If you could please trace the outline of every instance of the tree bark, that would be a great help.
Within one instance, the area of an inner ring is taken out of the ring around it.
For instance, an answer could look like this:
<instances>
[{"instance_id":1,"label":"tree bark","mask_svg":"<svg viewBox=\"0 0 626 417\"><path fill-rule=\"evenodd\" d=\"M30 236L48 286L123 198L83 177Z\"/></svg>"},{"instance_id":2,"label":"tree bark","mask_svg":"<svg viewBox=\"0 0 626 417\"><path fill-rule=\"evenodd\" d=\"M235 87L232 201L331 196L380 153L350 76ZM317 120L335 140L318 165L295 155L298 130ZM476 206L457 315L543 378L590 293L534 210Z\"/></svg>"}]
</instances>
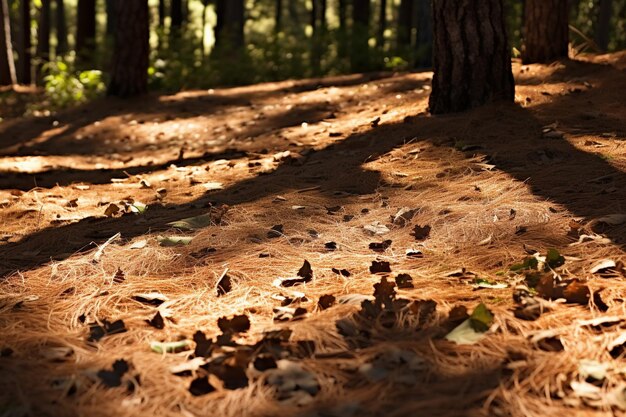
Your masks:
<instances>
[{"instance_id":1,"label":"tree bark","mask_svg":"<svg viewBox=\"0 0 626 417\"><path fill-rule=\"evenodd\" d=\"M128 97L143 94L147 92L149 57L149 13L148 0L113 0L117 26L114 41L111 77L107 94L120 97Z\"/></svg>"},{"instance_id":2,"label":"tree bark","mask_svg":"<svg viewBox=\"0 0 626 417\"><path fill-rule=\"evenodd\" d=\"M275 3L275 22L274 29L275 33L278 33L282 31L282 27L283 5L283 0L276 0Z\"/></svg>"},{"instance_id":3,"label":"tree bark","mask_svg":"<svg viewBox=\"0 0 626 417\"><path fill-rule=\"evenodd\" d=\"M339 57L345 58L348 54L348 41L347 18L347 0L338 0L338 17L339 21L338 36L338 53Z\"/></svg>"},{"instance_id":4,"label":"tree bark","mask_svg":"<svg viewBox=\"0 0 626 417\"><path fill-rule=\"evenodd\" d=\"M384 49L385 39L384 34L385 36L385 31L387 27L387 0L380 0L378 28L376 39L376 44L379 49Z\"/></svg>"},{"instance_id":5,"label":"tree bark","mask_svg":"<svg viewBox=\"0 0 626 417\"><path fill-rule=\"evenodd\" d=\"M68 47L67 30L67 26L64 3L64 0L56 0L56 11L55 15L56 19L56 30L57 44L55 52L57 56L61 56L67 53L69 49Z\"/></svg>"},{"instance_id":6,"label":"tree bark","mask_svg":"<svg viewBox=\"0 0 626 417\"><path fill-rule=\"evenodd\" d=\"M568 4L567 0L526 0L525 8L524 43L522 50L522 60L524 64L543 62L547 62L568 56Z\"/></svg>"},{"instance_id":7,"label":"tree bark","mask_svg":"<svg viewBox=\"0 0 626 417\"><path fill-rule=\"evenodd\" d=\"M96 0L78 0L77 11L76 51L78 62L83 65L91 63L93 58L93 52L96 45L95 41L96 33Z\"/></svg>"},{"instance_id":8,"label":"tree bark","mask_svg":"<svg viewBox=\"0 0 626 417\"><path fill-rule=\"evenodd\" d=\"M612 14L612 7L613 5L611 0L599 0L598 18L596 22L596 26L594 32L594 39L600 50L606 52L609 44L610 30L610 26Z\"/></svg>"},{"instance_id":9,"label":"tree bark","mask_svg":"<svg viewBox=\"0 0 626 417\"><path fill-rule=\"evenodd\" d=\"M514 101L514 86L509 49L505 29L505 22L502 4L502 0L433 0L434 54L434 72L429 107L432 114L456 112L479 106L491 100L498 99Z\"/></svg>"},{"instance_id":10,"label":"tree bark","mask_svg":"<svg viewBox=\"0 0 626 417\"><path fill-rule=\"evenodd\" d=\"M369 70L370 66L369 47L369 42L370 8L371 4L370 0L353 0L352 14L353 22L351 42L351 54L350 58L351 64L351 68L353 72L364 72Z\"/></svg>"},{"instance_id":11,"label":"tree bark","mask_svg":"<svg viewBox=\"0 0 626 417\"><path fill-rule=\"evenodd\" d=\"M42 72L42 67L50 58L50 41L51 19L51 0L41 0L41 7L38 21L37 36L37 44L36 55L38 59L37 72L37 79L40 80Z\"/></svg>"},{"instance_id":12,"label":"tree bark","mask_svg":"<svg viewBox=\"0 0 626 417\"><path fill-rule=\"evenodd\" d=\"M10 16L10 12L7 0L0 0L0 82L0 86L17 84L17 80L15 64L13 53L11 34Z\"/></svg>"},{"instance_id":13,"label":"tree bark","mask_svg":"<svg viewBox=\"0 0 626 417\"><path fill-rule=\"evenodd\" d=\"M171 0L171 4L170 15L171 19L170 34L172 38L176 39L179 37L183 22L183 7L182 0Z\"/></svg>"},{"instance_id":14,"label":"tree bark","mask_svg":"<svg viewBox=\"0 0 626 417\"><path fill-rule=\"evenodd\" d=\"M17 48L18 57L17 66L17 75L18 83L29 85L31 82L31 38L30 15L30 0L22 0L19 7L20 15Z\"/></svg>"},{"instance_id":15,"label":"tree bark","mask_svg":"<svg viewBox=\"0 0 626 417\"><path fill-rule=\"evenodd\" d=\"M166 13L165 0L159 0L158 3L158 25L160 29L164 29L165 23Z\"/></svg>"},{"instance_id":16,"label":"tree bark","mask_svg":"<svg viewBox=\"0 0 626 417\"><path fill-rule=\"evenodd\" d=\"M401 50L405 49L412 44L412 29L413 25L412 20L414 15L413 10L414 0L401 0L398 11L397 47Z\"/></svg>"},{"instance_id":17,"label":"tree bark","mask_svg":"<svg viewBox=\"0 0 626 417\"><path fill-rule=\"evenodd\" d=\"M244 0L217 0L216 10L217 14L217 21L215 29L215 51L219 56L230 55L235 56L244 48L244 35L245 11Z\"/></svg>"},{"instance_id":18,"label":"tree bark","mask_svg":"<svg viewBox=\"0 0 626 417\"><path fill-rule=\"evenodd\" d=\"M105 0L106 12L106 31L107 37L113 36L115 32L116 25L114 9L113 4L113 0Z\"/></svg>"}]
</instances>

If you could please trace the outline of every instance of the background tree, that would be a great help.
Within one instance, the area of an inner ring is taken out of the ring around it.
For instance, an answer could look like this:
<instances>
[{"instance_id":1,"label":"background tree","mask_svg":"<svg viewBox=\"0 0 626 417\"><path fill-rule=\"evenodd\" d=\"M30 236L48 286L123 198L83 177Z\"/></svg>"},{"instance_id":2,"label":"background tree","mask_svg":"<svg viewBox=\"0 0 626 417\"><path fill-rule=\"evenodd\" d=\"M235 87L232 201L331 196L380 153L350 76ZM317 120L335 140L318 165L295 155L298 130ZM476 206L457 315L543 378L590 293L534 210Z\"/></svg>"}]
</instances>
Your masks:
<instances>
[{"instance_id":1,"label":"background tree","mask_svg":"<svg viewBox=\"0 0 626 417\"><path fill-rule=\"evenodd\" d=\"M413 10L414 0L401 0L398 8L397 29L397 40L396 38L398 52L401 53L407 50L411 45L412 37L413 17L414 13Z\"/></svg>"},{"instance_id":2,"label":"background tree","mask_svg":"<svg viewBox=\"0 0 626 417\"><path fill-rule=\"evenodd\" d=\"M514 100L514 86L509 49L506 33L502 0L482 0L478 2L451 0L433 0L434 54L434 71L429 106L431 113L436 114L461 111L481 105L493 99Z\"/></svg>"},{"instance_id":3,"label":"background tree","mask_svg":"<svg viewBox=\"0 0 626 417\"><path fill-rule=\"evenodd\" d=\"M610 37L610 25L612 16L613 2L610 0L599 0L598 7L598 15L594 32L594 40L601 51L607 51Z\"/></svg>"},{"instance_id":4,"label":"background tree","mask_svg":"<svg viewBox=\"0 0 626 417\"><path fill-rule=\"evenodd\" d=\"M41 71L42 67L50 58L50 42L51 20L51 0L41 0L41 6L37 26L37 41L36 54L38 63L37 70L37 78L41 78Z\"/></svg>"},{"instance_id":5,"label":"background tree","mask_svg":"<svg viewBox=\"0 0 626 417\"><path fill-rule=\"evenodd\" d=\"M93 58L93 51L96 45L96 0L78 0L77 9L76 45L77 61L83 66L90 64Z\"/></svg>"},{"instance_id":6,"label":"background tree","mask_svg":"<svg viewBox=\"0 0 626 417\"><path fill-rule=\"evenodd\" d=\"M385 37L385 33L387 26L387 0L380 0L379 7L379 16L377 32L376 37L376 46L381 49L384 49Z\"/></svg>"},{"instance_id":7,"label":"background tree","mask_svg":"<svg viewBox=\"0 0 626 417\"><path fill-rule=\"evenodd\" d=\"M31 15L30 10L31 4L30 0L21 0L19 4L19 23L17 45L17 79L19 83L29 85L31 82Z\"/></svg>"},{"instance_id":8,"label":"background tree","mask_svg":"<svg viewBox=\"0 0 626 417\"><path fill-rule=\"evenodd\" d=\"M215 53L221 57L227 55L231 56L236 55L244 48L244 33L245 13L244 0L217 0L216 7L217 20L215 30Z\"/></svg>"},{"instance_id":9,"label":"background tree","mask_svg":"<svg viewBox=\"0 0 626 417\"><path fill-rule=\"evenodd\" d=\"M362 72L370 69L369 42L370 9L371 0L353 0L352 13L352 30L350 56L351 70L354 72Z\"/></svg>"},{"instance_id":10,"label":"background tree","mask_svg":"<svg viewBox=\"0 0 626 417\"><path fill-rule=\"evenodd\" d=\"M283 7L283 0L275 0L275 4L274 19L275 23L274 28L275 33L278 33L282 31L282 27Z\"/></svg>"},{"instance_id":11,"label":"background tree","mask_svg":"<svg viewBox=\"0 0 626 417\"><path fill-rule=\"evenodd\" d=\"M414 66L417 68L428 68L432 66L432 54L433 36L431 0L418 0L416 5L417 13L416 26L417 24L417 34L415 44L415 61Z\"/></svg>"},{"instance_id":12,"label":"background tree","mask_svg":"<svg viewBox=\"0 0 626 417\"><path fill-rule=\"evenodd\" d=\"M56 36L57 40L56 53L57 56L61 56L65 54L69 51L67 35L67 25L65 9L64 0L56 0L55 22Z\"/></svg>"},{"instance_id":13,"label":"background tree","mask_svg":"<svg viewBox=\"0 0 626 417\"><path fill-rule=\"evenodd\" d=\"M170 19L171 17L170 26L170 35L173 40L177 39L180 37L183 24L183 4L182 0L171 0L170 7Z\"/></svg>"},{"instance_id":14,"label":"background tree","mask_svg":"<svg viewBox=\"0 0 626 417\"><path fill-rule=\"evenodd\" d=\"M0 0L0 25L3 25L0 28L0 85L4 86L7 85L17 84L16 71L11 38L10 12L8 4L8 0Z\"/></svg>"},{"instance_id":15,"label":"background tree","mask_svg":"<svg viewBox=\"0 0 626 417\"><path fill-rule=\"evenodd\" d=\"M148 0L113 0L113 4L116 23L116 30L114 42L111 75L111 79L107 91L110 96L128 97L146 93L148 84L149 49L149 13Z\"/></svg>"},{"instance_id":16,"label":"background tree","mask_svg":"<svg viewBox=\"0 0 626 417\"><path fill-rule=\"evenodd\" d=\"M568 15L568 0L525 0L524 25L524 42L522 52L522 61L526 64L530 63L547 62L556 59L568 56L568 42L569 38Z\"/></svg>"}]
</instances>

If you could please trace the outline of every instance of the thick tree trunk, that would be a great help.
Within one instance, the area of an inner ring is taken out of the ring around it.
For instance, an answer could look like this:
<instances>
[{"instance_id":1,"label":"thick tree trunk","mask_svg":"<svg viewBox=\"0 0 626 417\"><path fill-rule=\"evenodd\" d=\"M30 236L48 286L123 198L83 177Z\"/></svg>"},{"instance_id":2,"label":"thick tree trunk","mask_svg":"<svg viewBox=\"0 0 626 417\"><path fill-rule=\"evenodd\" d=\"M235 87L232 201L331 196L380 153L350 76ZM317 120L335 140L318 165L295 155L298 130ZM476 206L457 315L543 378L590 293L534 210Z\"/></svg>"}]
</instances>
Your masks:
<instances>
[{"instance_id":1,"label":"thick tree trunk","mask_svg":"<svg viewBox=\"0 0 626 417\"><path fill-rule=\"evenodd\" d=\"M114 0L114 7L117 25L114 42L111 78L108 88L108 94L113 96L126 97L143 94L147 92L149 57L149 13L148 0Z\"/></svg>"},{"instance_id":2,"label":"thick tree trunk","mask_svg":"<svg viewBox=\"0 0 626 417\"><path fill-rule=\"evenodd\" d=\"M42 67L50 58L50 41L51 19L51 0L41 0L41 7L38 21L37 36L37 44L36 55L38 60L37 71L37 79L41 81Z\"/></svg>"},{"instance_id":3,"label":"thick tree trunk","mask_svg":"<svg viewBox=\"0 0 626 417\"><path fill-rule=\"evenodd\" d=\"M526 0L525 8L524 43L522 50L522 60L525 64L541 62L547 62L556 59L568 56L568 4L567 0Z\"/></svg>"},{"instance_id":4,"label":"thick tree trunk","mask_svg":"<svg viewBox=\"0 0 626 417\"><path fill-rule=\"evenodd\" d=\"M19 83L27 85L31 83L31 41L30 10L30 0L21 0L19 8L20 14L17 49L18 56L17 67L17 78Z\"/></svg>"},{"instance_id":5,"label":"thick tree trunk","mask_svg":"<svg viewBox=\"0 0 626 417\"><path fill-rule=\"evenodd\" d=\"M353 0L352 14L353 22L351 42L351 57L350 55L351 68L353 72L361 72L368 71L370 67L369 46L369 36L370 12L371 0Z\"/></svg>"},{"instance_id":6,"label":"thick tree trunk","mask_svg":"<svg viewBox=\"0 0 626 417\"><path fill-rule=\"evenodd\" d=\"M610 26L612 14L612 7L613 5L611 0L599 0L598 18L596 22L594 37L596 43L602 51L606 52L608 48L610 33Z\"/></svg>"},{"instance_id":7,"label":"thick tree trunk","mask_svg":"<svg viewBox=\"0 0 626 417\"><path fill-rule=\"evenodd\" d=\"M96 35L96 0L78 0L77 11L76 51L79 63L84 65L91 63L94 56L93 52L96 45L95 39Z\"/></svg>"},{"instance_id":8,"label":"thick tree trunk","mask_svg":"<svg viewBox=\"0 0 626 417\"><path fill-rule=\"evenodd\" d=\"M17 80L15 64L12 45L11 34L10 15L9 11L8 0L0 0L0 86L17 84Z\"/></svg>"},{"instance_id":9,"label":"thick tree trunk","mask_svg":"<svg viewBox=\"0 0 626 417\"><path fill-rule=\"evenodd\" d=\"M384 49L385 39L384 35L387 27L387 0L380 0L379 16L378 25L378 29L376 39L376 46L379 48Z\"/></svg>"},{"instance_id":10,"label":"thick tree trunk","mask_svg":"<svg viewBox=\"0 0 626 417\"><path fill-rule=\"evenodd\" d=\"M397 45L398 49L405 49L411 45L412 41L412 29L413 25L412 20L414 15L413 10L414 0L401 0L398 11Z\"/></svg>"},{"instance_id":11,"label":"thick tree trunk","mask_svg":"<svg viewBox=\"0 0 626 417\"><path fill-rule=\"evenodd\" d=\"M64 0L56 0L56 13L55 13L57 45L56 48L56 55L61 56L67 53L69 49L68 47L67 30L67 26L64 3Z\"/></svg>"},{"instance_id":12,"label":"thick tree trunk","mask_svg":"<svg viewBox=\"0 0 626 417\"><path fill-rule=\"evenodd\" d=\"M228 55L236 56L244 48L244 35L245 11L244 0L217 0L216 10L217 14L217 21L215 29L215 52L222 57Z\"/></svg>"},{"instance_id":13,"label":"thick tree trunk","mask_svg":"<svg viewBox=\"0 0 626 417\"><path fill-rule=\"evenodd\" d=\"M431 113L437 114L461 111L481 105L494 99L514 100L514 86L508 42L506 36L502 0L433 0L434 52L434 73L429 104Z\"/></svg>"},{"instance_id":14,"label":"thick tree trunk","mask_svg":"<svg viewBox=\"0 0 626 417\"><path fill-rule=\"evenodd\" d=\"M417 30L417 36L415 44L416 48L416 53L415 66L418 68L427 68L432 66L432 51L433 39L432 16L432 9L431 0L418 0L417 5L417 18L416 22Z\"/></svg>"}]
</instances>

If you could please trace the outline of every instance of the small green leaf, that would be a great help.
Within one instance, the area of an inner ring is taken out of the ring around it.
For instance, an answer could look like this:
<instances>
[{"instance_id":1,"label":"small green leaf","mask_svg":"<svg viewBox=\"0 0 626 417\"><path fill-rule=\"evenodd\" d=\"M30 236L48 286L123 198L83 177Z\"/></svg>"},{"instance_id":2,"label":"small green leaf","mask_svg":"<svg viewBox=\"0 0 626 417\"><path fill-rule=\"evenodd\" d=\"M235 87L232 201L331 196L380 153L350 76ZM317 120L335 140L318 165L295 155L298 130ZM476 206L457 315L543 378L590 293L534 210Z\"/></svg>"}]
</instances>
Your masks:
<instances>
[{"instance_id":1,"label":"small green leaf","mask_svg":"<svg viewBox=\"0 0 626 417\"><path fill-rule=\"evenodd\" d=\"M134 202L134 203L130 205L130 210L134 213L138 214L142 214L146 211L148 206L147 205L140 202Z\"/></svg>"},{"instance_id":2,"label":"small green leaf","mask_svg":"<svg viewBox=\"0 0 626 417\"><path fill-rule=\"evenodd\" d=\"M170 342L155 342L157 341L150 342L150 346L151 350L155 352L160 354L167 353L174 353L186 350L190 345L190 341L186 340L180 340L182 341Z\"/></svg>"},{"instance_id":3,"label":"small green leaf","mask_svg":"<svg viewBox=\"0 0 626 417\"><path fill-rule=\"evenodd\" d=\"M186 218L176 221L167 223L167 225L178 229L185 230L194 230L206 227L211 225L214 223L211 214L205 214L194 217Z\"/></svg>"},{"instance_id":4,"label":"small green leaf","mask_svg":"<svg viewBox=\"0 0 626 417\"><path fill-rule=\"evenodd\" d=\"M480 332L486 332L491 326L494 320L494 316L484 303L480 303L474 310L469 319L470 325L475 331Z\"/></svg>"},{"instance_id":5,"label":"small green leaf","mask_svg":"<svg viewBox=\"0 0 626 417\"><path fill-rule=\"evenodd\" d=\"M474 288L479 288L500 289L507 288L509 284L503 283L501 283L493 281L489 281L485 279L480 278L476 278L475 280L474 278Z\"/></svg>"},{"instance_id":6,"label":"small green leaf","mask_svg":"<svg viewBox=\"0 0 626 417\"><path fill-rule=\"evenodd\" d=\"M161 246L167 247L178 246L182 246L190 244L193 238L194 237L182 236L167 236L169 237L157 236L157 240Z\"/></svg>"},{"instance_id":7,"label":"small green leaf","mask_svg":"<svg viewBox=\"0 0 626 417\"><path fill-rule=\"evenodd\" d=\"M515 264L510 267L510 270L514 272L531 269L537 269L538 267L538 260L533 257L529 257L523 260L523 262L519 264Z\"/></svg>"},{"instance_id":8,"label":"small green leaf","mask_svg":"<svg viewBox=\"0 0 626 417\"><path fill-rule=\"evenodd\" d=\"M556 268L563 265L565 263L565 259L557 250L552 248L548 250L546 257L546 265L551 268Z\"/></svg>"}]
</instances>

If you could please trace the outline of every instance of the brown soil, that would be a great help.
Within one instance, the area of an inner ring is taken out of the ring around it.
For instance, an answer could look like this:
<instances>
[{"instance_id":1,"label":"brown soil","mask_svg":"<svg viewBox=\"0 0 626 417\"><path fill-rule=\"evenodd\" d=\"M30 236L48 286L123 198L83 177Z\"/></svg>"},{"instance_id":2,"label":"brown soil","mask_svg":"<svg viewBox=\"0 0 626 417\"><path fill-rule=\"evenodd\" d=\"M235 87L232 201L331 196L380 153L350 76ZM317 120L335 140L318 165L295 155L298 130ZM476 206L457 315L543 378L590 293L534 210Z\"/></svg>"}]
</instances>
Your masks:
<instances>
[{"instance_id":1,"label":"brown soil","mask_svg":"<svg viewBox=\"0 0 626 417\"><path fill-rule=\"evenodd\" d=\"M626 329L626 280L622 267L626 242L626 53L589 57L548 66L515 64L516 104L498 103L458 115L431 117L426 112L431 73L359 75L154 96L130 101L103 100L49 117L7 119L0 126L0 415L21 416L207 416L334 416L485 415L508 416L579 415L609 416L626 409L626 363L613 343ZM552 247L565 256L565 265L553 269L561 280L576 278L591 291L588 302L542 301L546 311L535 321L515 317L514 289L525 277L508 269L536 251L543 254ZM154 353L149 342L191 340L198 329L211 339L221 334L217 319L245 313L252 323L249 331L234 335L234 343L215 341L211 362L180 377L169 368L189 362L196 343L178 353ZM390 282L402 272L412 276L414 289L396 289L398 299L436 301L436 310L425 312L420 306L391 308L372 318L355 294L371 295L384 275ZM474 309L481 301L494 313L495 321L482 340L473 345L458 345L442 338L455 324L449 313L456 305ZM278 394L269 374L253 369L256 358L296 361L321 388L314 396L293 388ZM123 320L127 331L88 342L90 324ZM305 259L312 265L313 280L287 289L273 285L274 279L295 276ZM296 299L289 307L304 307L307 315L286 322L274 320L281 295ZM117 358L129 364L120 387L107 387L98 371L110 369ZM167 223L210 213L212 223L193 231L178 230ZM193 379L207 377L216 392L193 397L188 389ZM291 329L292 337L269 349L271 329ZM165 248L157 237L192 236L190 244ZM247 388L227 389L236 378L223 369L246 371ZM612 275L591 272L603 258L617 263ZM233 289L218 297L217 281L227 269ZM329 294L349 301L322 310L318 298ZM597 361L605 372L595 379L586 375L585 361ZM372 274L368 267L376 260L389 262L392 273ZM417 209L410 221L391 221L402 208ZM165 317L163 330L145 323L159 311ZM476 288L479 279L506 284L506 288ZM415 226L430 226L430 234L419 240L413 234ZM368 245L390 239L390 246L376 253ZM166 301L150 301L136 295L155 292ZM407 257L407 250L422 251L423 257ZM331 271L348 269L349 277ZM382 232L373 236L365 227Z\"/></svg>"}]
</instances>

